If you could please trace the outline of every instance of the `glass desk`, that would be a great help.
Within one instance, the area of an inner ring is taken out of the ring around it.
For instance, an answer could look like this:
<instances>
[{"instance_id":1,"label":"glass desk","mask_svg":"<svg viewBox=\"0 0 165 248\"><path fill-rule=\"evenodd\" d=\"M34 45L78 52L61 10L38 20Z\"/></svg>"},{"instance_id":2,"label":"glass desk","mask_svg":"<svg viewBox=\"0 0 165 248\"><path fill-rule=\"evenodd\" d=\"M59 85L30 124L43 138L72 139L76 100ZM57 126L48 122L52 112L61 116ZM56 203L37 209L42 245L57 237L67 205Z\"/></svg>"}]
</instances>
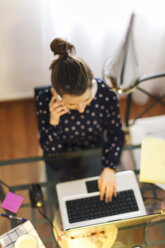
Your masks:
<instances>
[{"instance_id":1,"label":"glass desk","mask_svg":"<svg viewBox=\"0 0 165 248\"><path fill-rule=\"evenodd\" d=\"M10 187L10 191L14 192L24 197L25 199L18 212L18 216L23 217L31 221L38 233L43 242L47 248L54 248L58 247L53 234L52 228L49 222L49 220L41 215L37 208L32 208L31 205L28 192L31 184L18 184L17 182L12 186ZM144 247L144 234L146 231L146 225L142 224L134 224L128 227L122 226L119 230L117 238L112 248L133 247ZM144 201L148 214L154 213L162 208L163 201L165 198L165 191L152 184L140 183L140 187ZM56 209L53 200L51 196L51 188L55 186L56 182L54 181L38 182L41 186L43 192L45 205L44 210L46 214L52 221L56 213ZM148 247L159 248L165 247L165 221L162 225L156 226L156 233L159 233L159 235L151 235L147 233ZM20 168L21 168L22 163L29 163L29 167L31 163L38 163L38 161L44 161L45 157L41 156L40 157L28 158L5 161L0 161L0 166L9 165L19 164ZM83 152L83 156L93 161L94 156L97 158L100 154L100 150L91 151ZM67 154L67 155L60 156L56 159L57 163L59 159L68 160L73 156L79 156L80 154L76 152L71 155ZM7 187L1 184L0 193L0 197L2 201L7 191ZM10 228L14 227L19 224L15 220L11 220ZM8 227L0 233L0 235L9 230ZM0 179L5 182L5 178L0 177ZM5 222L10 222L7 218ZM137 175L138 178L138 171L135 171ZM14 166L13 169L14 172Z\"/></svg>"}]
</instances>

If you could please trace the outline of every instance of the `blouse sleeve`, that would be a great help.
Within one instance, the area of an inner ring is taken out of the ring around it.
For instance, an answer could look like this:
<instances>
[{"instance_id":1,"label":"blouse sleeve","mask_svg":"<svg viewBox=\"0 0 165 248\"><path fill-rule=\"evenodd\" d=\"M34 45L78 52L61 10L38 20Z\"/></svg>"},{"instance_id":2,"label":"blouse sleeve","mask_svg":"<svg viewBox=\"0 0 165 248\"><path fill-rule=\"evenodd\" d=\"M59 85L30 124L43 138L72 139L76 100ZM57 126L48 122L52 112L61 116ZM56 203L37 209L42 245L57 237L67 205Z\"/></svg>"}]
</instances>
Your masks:
<instances>
[{"instance_id":1,"label":"blouse sleeve","mask_svg":"<svg viewBox=\"0 0 165 248\"><path fill-rule=\"evenodd\" d=\"M120 117L119 106L116 94L112 91L112 97L109 98L109 103L107 102L109 105L107 109L105 120L105 142L103 147L102 156L102 162L105 167L107 167L111 168L115 170L120 160L121 151L124 143L124 133L122 129L122 126Z\"/></svg>"},{"instance_id":2,"label":"blouse sleeve","mask_svg":"<svg viewBox=\"0 0 165 248\"><path fill-rule=\"evenodd\" d=\"M53 155L59 152L64 150L65 143L64 142L62 129L61 129L60 125L52 126L49 122L50 114L49 109L49 105L50 97L45 93L43 94L39 94L36 98L36 105L37 115L39 130L40 140L40 144L44 152L44 153Z\"/></svg>"}]
</instances>

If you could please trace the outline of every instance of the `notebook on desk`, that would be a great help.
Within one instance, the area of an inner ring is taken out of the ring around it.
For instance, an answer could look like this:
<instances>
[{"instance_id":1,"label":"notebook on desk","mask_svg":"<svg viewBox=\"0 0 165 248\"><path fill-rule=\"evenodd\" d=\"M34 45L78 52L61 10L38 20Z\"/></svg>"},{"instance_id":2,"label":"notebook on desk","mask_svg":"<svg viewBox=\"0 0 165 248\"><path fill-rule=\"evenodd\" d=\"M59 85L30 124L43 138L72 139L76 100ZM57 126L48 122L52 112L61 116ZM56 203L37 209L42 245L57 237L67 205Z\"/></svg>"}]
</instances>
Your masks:
<instances>
[{"instance_id":1,"label":"notebook on desk","mask_svg":"<svg viewBox=\"0 0 165 248\"><path fill-rule=\"evenodd\" d=\"M117 220L123 220L135 217L140 216L146 215L146 211L138 184L136 178L135 173L130 170L116 173L117 190L117 198L114 197L110 203L105 203L105 201L99 201L100 194L97 187L97 181L99 177L83 178L85 179L75 180L67 182L58 183L56 186L57 193L60 211L64 230L92 225L101 224Z\"/></svg>"}]
</instances>

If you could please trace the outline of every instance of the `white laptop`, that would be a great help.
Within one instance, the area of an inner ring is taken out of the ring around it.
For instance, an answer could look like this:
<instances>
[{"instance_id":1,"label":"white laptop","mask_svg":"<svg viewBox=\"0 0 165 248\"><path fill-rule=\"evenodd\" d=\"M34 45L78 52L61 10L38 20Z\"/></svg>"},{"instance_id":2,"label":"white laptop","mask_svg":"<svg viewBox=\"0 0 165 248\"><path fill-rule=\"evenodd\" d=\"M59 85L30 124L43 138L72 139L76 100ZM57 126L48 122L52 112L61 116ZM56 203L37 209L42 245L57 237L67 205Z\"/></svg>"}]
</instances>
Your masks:
<instances>
[{"instance_id":1,"label":"white laptop","mask_svg":"<svg viewBox=\"0 0 165 248\"><path fill-rule=\"evenodd\" d=\"M107 203L98 199L100 194L97 188L97 181L99 177L93 177L77 180L66 182L58 183L56 186L57 193L62 222L64 230L92 225L96 225L118 220L123 220L135 217L146 215L146 211L138 184L136 178L135 174L132 170L130 170L119 172L116 173L117 190L118 194L116 198L114 197L111 202Z\"/></svg>"}]
</instances>

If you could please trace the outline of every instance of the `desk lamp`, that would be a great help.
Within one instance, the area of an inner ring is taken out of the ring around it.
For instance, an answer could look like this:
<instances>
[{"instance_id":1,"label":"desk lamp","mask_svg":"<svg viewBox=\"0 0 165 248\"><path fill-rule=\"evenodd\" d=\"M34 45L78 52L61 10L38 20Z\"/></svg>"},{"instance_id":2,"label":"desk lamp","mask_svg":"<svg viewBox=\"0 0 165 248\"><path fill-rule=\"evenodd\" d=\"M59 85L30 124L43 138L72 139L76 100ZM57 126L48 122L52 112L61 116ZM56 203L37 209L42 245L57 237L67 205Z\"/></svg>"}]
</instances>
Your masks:
<instances>
[{"instance_id":1,"label":"desk lamp","mask_svg":"<svg viewBox=\"0 0 165 248\"><path fill-rule=\"evenodd\" d=\"M127 99L126 122L126 126L128 126L128 119L130 110L131 98L132 92L136 89L140 90L141 91L149 96L153 98L158 102L165 106L165 104L162 100L162 99L165 95L164 95L159 98L157 98L138 86L141 83L148 80L153 79L160 77L165 77L165 72L145 77L140 77L140 69L139 64L137 59L133 36L133 28L135 16L136 15L132 14L130 20L129 24L124 41L118 52L115 57L111 58L106 61L104 66L103 69L103 77L106 85L114 91L118 93L119 94L124 94L128 95Z\"/></svg>"}]
</instances>

